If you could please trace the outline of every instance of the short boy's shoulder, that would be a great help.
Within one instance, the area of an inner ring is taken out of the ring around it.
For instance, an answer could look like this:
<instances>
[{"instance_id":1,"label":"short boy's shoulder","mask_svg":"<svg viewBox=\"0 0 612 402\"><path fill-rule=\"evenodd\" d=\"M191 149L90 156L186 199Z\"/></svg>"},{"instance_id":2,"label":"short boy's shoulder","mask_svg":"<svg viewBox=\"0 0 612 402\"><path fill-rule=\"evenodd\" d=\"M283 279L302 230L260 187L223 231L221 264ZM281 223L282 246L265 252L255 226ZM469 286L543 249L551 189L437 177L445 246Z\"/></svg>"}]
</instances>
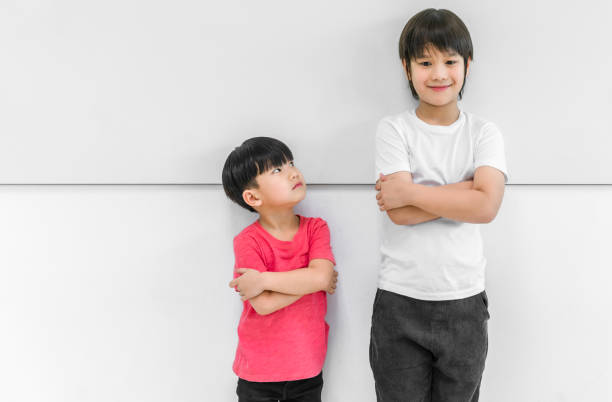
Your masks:
<instances>
[{"instance_id":1,"label":"short boy's shoulder","mask_svg":"<svg viewBox=\"0 0 612 402\"><path fill-rule=\"evenodd\" d=\"M235 236L233 240L234 244L242 244L250 242L256 242L258 237L260 237L257 230L256 226L256 222L254 222L247 226L240 232Z\"/></svg>"},{"instance_id":2,"label":"short boy's shoulder","mask_svg":"<svg viewBox=\"0 0 612 402\"><path fill-rule=\"evenodd\" d=\"M256 222L246 227L238 234L233 238L233 247L236 258L242 260L245 258L251 258L256 255L262 261L265 266L268 266L268 263L273 260L273 249L272 247L257 227Z\"/></svg>"},{"instance_id":3,"label":"short boy's shoulder","mask_svg":"<svg viewBox=\"0 0 612 402\"><path fill-rule=\"evenodd\" d=\"M326 221L322 218L318 217L306 217L302 216L302 221L306 228L306 232L310 235L314 234L320 230L324 229L328 230L328 225Z\"/></svg>"},{"instance_id":4,"label":"short boy's shoulder","mask_svg":"<svg viewBox=\"0 0 612 402\"><path fill-rule=\"evenodd\" d=\"M319 217L308 217L301 215L301 218L302 222L310 226L315 225L313 226L326 225L327 223L323 218Z\"/></svg>"}]
</instances>

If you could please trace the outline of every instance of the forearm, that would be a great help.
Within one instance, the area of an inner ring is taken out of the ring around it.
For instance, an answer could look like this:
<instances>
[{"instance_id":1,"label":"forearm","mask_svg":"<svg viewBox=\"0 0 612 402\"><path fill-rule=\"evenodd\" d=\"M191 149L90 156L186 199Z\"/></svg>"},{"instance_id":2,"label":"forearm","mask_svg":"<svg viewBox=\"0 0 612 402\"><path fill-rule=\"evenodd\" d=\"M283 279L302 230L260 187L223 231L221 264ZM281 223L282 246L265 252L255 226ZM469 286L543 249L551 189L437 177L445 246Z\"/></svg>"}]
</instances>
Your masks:
<instances>
[{"instance_id":1,"label":"forearm","mask_svg":"<svg viewBox=\"0 0 612 402\"><path fill-rule=\"evenodd\" d=\"M422 223L440 218L442 216L431 213L413 205L408 205L403 207L398 208L387 211L389 217L393 223L400 225L412 225ZM440 188L459 189L463 190L472 189L473 181L470 180L457 183L447 184L449 185L439 186Z\"/></svg>"},{"instance_id":2,"label":"forearm","mask_svg":"<svg viewBox=\"0 0 612 402\"><path fill-rule=\"evenodd\" d=\"M326 289L327 283L326 279L328 274L323 270L306 267L283 272L266 272L262 273L263 283L263 289L290 295L302 295L309 294ZM330 269L333 271L333 267Z\"/></svg>"},{"instance_id":3,"label":"forearm","mask_svg":"<svg viewBox=\"0 0 612 402\"><path fill-rule=\"evenodd\" d=\"M415 185L417 187L413 194L411 205L415 206L431 214L462 222L475 223L486 223L490 221L491 209L490 201L485 193L481 191L472 189L456 188L445 186L432 187L421 185Z\"/></svg>"},{"instance_id":4,"label":"forearm","mask_svg":"<svg viewBox=\"0 0 612 402\"><path fill-rule=\"evenodd\" d=\"M259 315L267 315L286 307L292 304L301 298L301 295L293 295L278 293L279 292L264 291L263 293L249 300L252 306Z\"/></svg>"},{"instance_id":5,"label":"forearm","mask_svg":"<svg viewBox=\"0 0 612 402\"><path fill-rule=\"evenodd\" d=\"M406 206L398 208L387 211L388 216L392 222L398 225L412 225L421 223L437 219L441 216L430 213L419 208L415 206Z\"/></svg>"}]
</instances>

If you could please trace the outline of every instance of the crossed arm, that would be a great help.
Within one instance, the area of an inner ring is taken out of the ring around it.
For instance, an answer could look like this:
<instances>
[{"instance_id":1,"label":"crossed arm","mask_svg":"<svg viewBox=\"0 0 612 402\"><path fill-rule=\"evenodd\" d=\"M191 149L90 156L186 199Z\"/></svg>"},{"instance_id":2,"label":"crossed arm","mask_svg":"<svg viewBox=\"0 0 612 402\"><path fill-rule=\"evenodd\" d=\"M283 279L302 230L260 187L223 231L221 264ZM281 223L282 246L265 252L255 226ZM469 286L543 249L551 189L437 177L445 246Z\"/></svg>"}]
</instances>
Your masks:
<instances>
[{"instance_id":1,"label":"crossed arm","mask_svg":"<svg viewBox=\"0 0 612 402\"><path fill-rule=\"evenodd\" d=\"M410 225L425 222L443 217L454 220L471 223L487 223L492 221L497 214L503 198L505 184L503 173L493 167L483 166L476 169L473 181L469 181L434 187L416 184L412 183L412 175L408 172L399 172L386 176L382 176L375 187L378 192L376 196L380 211L386 211L391 220L398 225Z\"/></svg>"},{"instance_id":2,"label":"crossed arm","mask_svg":"<svg viewBox=\"0 0 612 402\"><path fill-rule=\"evenodd\" d=\"M253 269L241 268L236 271L242 275L229 283L229 287L234 287L240 294L243 301L248 300L259 315L267 315L288 306L298 300L304 295L321 291L327 291L330 295L335 292L338 272L334 270L334 264L326 259L312 259L307 267L297 269L284 272L261 272Z\"/></svg>"}]
</instances>

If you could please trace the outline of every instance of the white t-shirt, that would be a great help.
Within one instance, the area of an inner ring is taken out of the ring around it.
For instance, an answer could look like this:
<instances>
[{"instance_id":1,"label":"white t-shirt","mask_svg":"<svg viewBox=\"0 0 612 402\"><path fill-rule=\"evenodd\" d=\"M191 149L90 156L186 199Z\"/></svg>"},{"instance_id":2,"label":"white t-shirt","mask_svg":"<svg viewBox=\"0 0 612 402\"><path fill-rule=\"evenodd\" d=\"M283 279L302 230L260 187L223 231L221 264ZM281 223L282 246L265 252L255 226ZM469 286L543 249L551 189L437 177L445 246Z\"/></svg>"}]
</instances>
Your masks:
<instances>
[{"instance_id":1,"label":"white t-shirt","mask_svg":"<svg viewBox=\"0 0 612 402\"><path fill-rule=\"evenodd\" d=\"M379 278L379 288L414 298L425 300L454 300L472 296L483 291L485 287L485 260L479 225L442 218L414 225L395 225L385 213L381 213L382 218L381 263ZM504 152L504 145L501 133L495 125L469 113L461 111L458 120L449 126L430 125L417 117L413 109L399 115L383 118L378 127L376 137L376 180L380 173L389 174L401 171L411 172L414 183L431 186L445 185L473 179L476 168L484 165L496 168L504 174L506 183L508 177Z\"/></svg>"}]
</instances>

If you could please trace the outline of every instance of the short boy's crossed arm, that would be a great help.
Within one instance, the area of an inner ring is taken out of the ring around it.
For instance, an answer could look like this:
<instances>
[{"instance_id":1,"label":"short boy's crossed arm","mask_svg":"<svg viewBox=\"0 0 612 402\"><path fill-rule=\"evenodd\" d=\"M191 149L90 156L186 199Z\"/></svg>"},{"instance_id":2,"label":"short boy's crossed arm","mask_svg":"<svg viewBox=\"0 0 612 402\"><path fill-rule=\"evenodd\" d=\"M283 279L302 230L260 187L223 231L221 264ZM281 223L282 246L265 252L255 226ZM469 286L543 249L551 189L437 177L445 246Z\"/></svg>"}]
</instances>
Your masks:
<instances>
[{"instance_id":1,"label":"short boy's crossed arm","mask_svg":"<svg viewBox=\"0 0 612 402\"><path fill-rule=\"evenodd\" d=\"M291 295L268 291L265 291L248 301L256 312L260 315L267 315L279 310L292 304L301 298L301 295Z\"/></svg>"},{"instance_id":2,"label":"short boy's crossed arm","mask_svg":"<svg viewBox=\"0 0 612 402\"><path fill-rule=\"evenodd\" d=\"M241 268L236 271L243 274L230 282L229 287L235 287L239 292L243 301L248 300L258 314L263 315L269 314L288 306L298 300L304 295L321 291L325 291L331 294L335 292L338 272L333 269L334 265L331 261L324 259L312 259L308 267L282 272L261 272L254 269Z\"/></svg>"},{"instance_id":3,"label":"short boy's crossed arm","mask_svg":"<svg viewBox=\"0 0 612 402\"><path fill-rule=\"evenodd\" d=\"M261 315L269 314L288 306L298 300L304 295L321 291L325 291L331 294L335 293L338 273L334 269L334 262L326 258L312 258L307 267L295 269L284 272L268 272L261 257L255 248L239 244L235 241L234 246L237 259L237 266L249 266L253 268L237 268L236 273L241 275L230 282L229 286L239 291L243 301L248 300L257 313ZM320 241L329 245L329 232L326 225L324 225L325 235ZM247 254L247 259L237 256Z\"/></svg>"},{"instance_id":4,"label":"short boy's crossed arm","mask_svg":"<svg viewBox=\"0 0 612 402\"><path fill-rule=\"evenodd\" d=\"M291 295L303 295L313 293L319 291L326 291L331 294L334 293L337 273L334 269L334 264L330 261L326 259L312 259L307 267L292 270L283 272L261 272L254 269L244 268L240 268L236 271L242 275L230 282L230 287L237 287L241 294L243 300L251 299L266 290Z\"/></svg>"}]
</instances>

